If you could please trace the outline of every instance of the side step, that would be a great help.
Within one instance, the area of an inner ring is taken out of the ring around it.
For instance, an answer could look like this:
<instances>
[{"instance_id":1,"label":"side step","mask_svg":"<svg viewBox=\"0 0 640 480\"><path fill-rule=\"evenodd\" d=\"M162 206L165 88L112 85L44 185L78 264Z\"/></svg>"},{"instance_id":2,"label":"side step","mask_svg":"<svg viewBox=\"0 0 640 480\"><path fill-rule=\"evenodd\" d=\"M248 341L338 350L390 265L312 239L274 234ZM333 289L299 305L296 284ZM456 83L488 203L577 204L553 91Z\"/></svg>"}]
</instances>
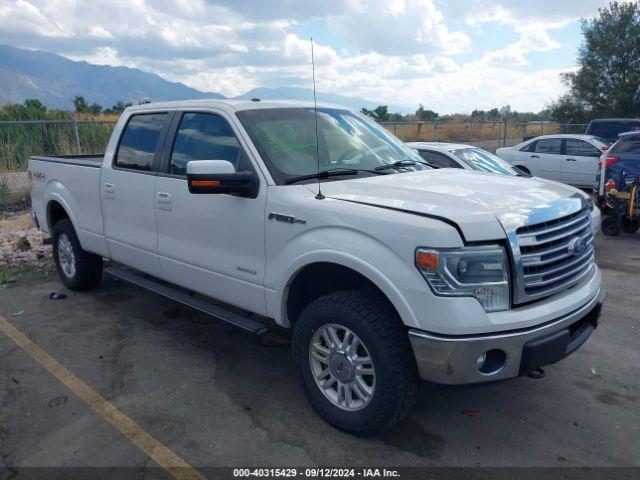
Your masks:
<instances>
[{"instance_id":1,"label":"side step","mask_svg":"<svg viewBox=\"0 0 640 480\"><path fill-rule=\"evenodd\" d=\"M267 331L267 327L261 323L243 316L219 306L191 296L184 292L178 289L157 281L127 270L115 267L105 267L104 272L123 280L136 285L173 300L190 307L201 312L212 316L247 332L257 335L263 334Z\"/></svg>"}]
</instances>

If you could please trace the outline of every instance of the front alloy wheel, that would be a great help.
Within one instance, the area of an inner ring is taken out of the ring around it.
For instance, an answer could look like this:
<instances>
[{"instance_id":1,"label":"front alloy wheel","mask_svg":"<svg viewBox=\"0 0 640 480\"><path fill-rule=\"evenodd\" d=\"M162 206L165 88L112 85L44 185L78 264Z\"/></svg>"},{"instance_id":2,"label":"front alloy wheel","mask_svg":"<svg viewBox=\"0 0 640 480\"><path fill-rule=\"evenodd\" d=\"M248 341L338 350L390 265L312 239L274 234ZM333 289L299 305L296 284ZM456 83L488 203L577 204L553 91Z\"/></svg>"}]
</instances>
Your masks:
<instances>
[{"instance_id":1,"label":"front alloy wheel","mask_svg":"<svg viewBox=\"0 0 640 480\"><path fill-rule=\"evenodd\" d=\"M393 308L380 293L371 289L341 291L329 293L313 301L302 310L295 324L292 339L292 357L301 384L312 407L330 424L346 432L362 436L375 435L395 424L410 410L416 399L419 382L415 359L409 341L406 328Z\"/></svg>"},{"instance_id":2,"label":"front alloy wheel","mask_svg":"<svg viewBox=\"0 0 640 480\"><path fill-rule=\"evenodd\" d=\"M371 400L375 391L375 382L376 378L374 365L368 350L360 338L347 327L335 323L322 326L315 331L309 346L309 362L316 384L325 397L335 405L348 411L357 411L367 406Z\"/></svg>"}]
</instances>

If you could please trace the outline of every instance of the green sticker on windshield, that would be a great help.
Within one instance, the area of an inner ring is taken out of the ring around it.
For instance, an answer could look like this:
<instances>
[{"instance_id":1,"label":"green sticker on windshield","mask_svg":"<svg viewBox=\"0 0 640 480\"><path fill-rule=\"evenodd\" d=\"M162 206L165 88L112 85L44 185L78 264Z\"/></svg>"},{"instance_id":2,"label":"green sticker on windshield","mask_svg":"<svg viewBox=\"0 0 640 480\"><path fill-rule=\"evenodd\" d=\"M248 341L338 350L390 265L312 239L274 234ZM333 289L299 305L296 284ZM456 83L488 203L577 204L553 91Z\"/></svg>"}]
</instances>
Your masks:
<instances>
[{"instance_id":1,"label":"green sticker on windshield","mask_svg":"<svg viewBox=\"0 0 640 480\"><path fill-rule=\"evenodd\" d=\"M264 122L256 126L256 136L259 142L267 152L269 156L286 153L304 150L308 148L315 147L316 142L302 142L303 131L294 127L290 122Z\"/></svg>"}]
</instances>

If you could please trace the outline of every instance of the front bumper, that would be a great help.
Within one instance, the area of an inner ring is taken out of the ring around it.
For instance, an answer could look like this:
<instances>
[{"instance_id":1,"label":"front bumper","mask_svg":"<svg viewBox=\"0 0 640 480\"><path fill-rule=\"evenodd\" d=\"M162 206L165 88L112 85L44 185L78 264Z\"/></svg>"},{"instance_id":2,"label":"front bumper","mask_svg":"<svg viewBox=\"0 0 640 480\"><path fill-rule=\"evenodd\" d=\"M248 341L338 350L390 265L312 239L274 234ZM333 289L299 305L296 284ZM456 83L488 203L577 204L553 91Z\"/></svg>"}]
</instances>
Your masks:
<instances>
[{"instance_id":1,"label":"front bumper","mask_svg":"<svg viewBox=\"0 0 640 480\"><path fill-rule=\"evenodd\" d=\"M464 384L484 382L511 378L527 373L538 367L559 361L577 350L588 338L597 325L604 297L604 290L599 288L590 300L575 310L553 320L537 326L492 334L468 335L457 336L436 334L413 329L408 332L421 378L432 382L444 384ZM479 369L477 361L485 352L490 352L483 367Z\"/></svg>"}]
</instances>

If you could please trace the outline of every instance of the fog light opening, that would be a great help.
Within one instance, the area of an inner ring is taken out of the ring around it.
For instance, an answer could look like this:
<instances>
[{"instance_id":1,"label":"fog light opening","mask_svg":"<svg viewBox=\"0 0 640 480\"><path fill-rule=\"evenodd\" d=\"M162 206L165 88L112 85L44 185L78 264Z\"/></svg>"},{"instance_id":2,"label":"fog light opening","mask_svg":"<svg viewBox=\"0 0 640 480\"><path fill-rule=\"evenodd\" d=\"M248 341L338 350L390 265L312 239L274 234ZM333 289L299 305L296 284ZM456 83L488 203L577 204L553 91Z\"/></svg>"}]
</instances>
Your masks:
<instances>
[{"instance_id":1,"label":"fog light opening","mask_svg":"<svg viewBox=\"0 0 640 480\"><path fill-rule=\"evenodd\" d=\"M479 356L476 362L476 367L479 372L484 375L493 375L499 372L504 366L506 362L506 354L504 351L497 349L492 349L485 352Z\"/></svg>"}]
</instances>

